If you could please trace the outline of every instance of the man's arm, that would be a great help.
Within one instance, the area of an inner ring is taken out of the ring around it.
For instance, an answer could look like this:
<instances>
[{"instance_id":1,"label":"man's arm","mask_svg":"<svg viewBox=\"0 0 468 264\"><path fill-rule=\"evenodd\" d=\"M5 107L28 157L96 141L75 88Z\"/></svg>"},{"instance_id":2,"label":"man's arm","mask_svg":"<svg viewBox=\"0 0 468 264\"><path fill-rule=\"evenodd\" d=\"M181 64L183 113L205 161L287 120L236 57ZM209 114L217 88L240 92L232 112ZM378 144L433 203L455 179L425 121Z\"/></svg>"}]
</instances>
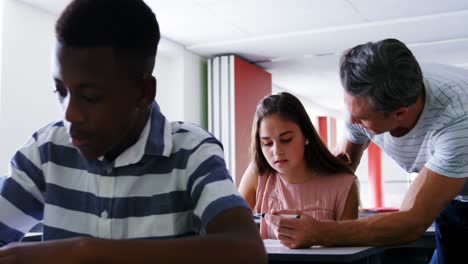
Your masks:
<instances>
[{"instance_id":1,"label":"man's arm","mask_svg":"<svg viewBox=\"0 0 468 264\"><path fill-rule=\"evenodd\" d=\"M240 183L239 190L240 193L247 202L251 209L253 210L256 204L256 194L258 182L258 177L259 177L255 170L255 165L251 162L246 170L243 175Z\"/></svg>"},{"instance_id":2,"label":"man's arm","mask_svg":"<svg viewBox=\"0 0 468 264\"><path fill-rule=\"evenodd\" d=\"M264 247L249 210L242 207L225 210L211 220L207 228L207 235L167 240L110 240L91 238L76 238L46 242L30 243L22 243L10 245L5 248L0 249L0 263L7 263L6 260L13 258L20 261L14 263L116 263L243 263L266 263L267 259Z\"/></svg>"},{"instance_id":3,"label":"man's arm","mask_svg":"<svg viewBox=\"0 0 468 264\"><path fill-rule=\"evenodd\" d=\"M341 245L388 245L405 243L413 241L419 238L437 216L461 190L464 184L464 178L450 178L433 172L425 167L420 173L410 187L405 197L399 212L374 215L356 220L342 221L335 222L329 221L320 222L306 217L299 219L283 219L275 223L280 227L281 241L293 247L299 247L304 244L332 246Z\"/></svg>"},{"instance_id":4,"label":"man's arm","mask_svg":"<svg viewBox=\"0 0 468 264\"><path fill-rule=\"evenodd\" d=\"M335 153L336 157L340 159L350 166L354 172L357 168L359 164L363 154L369 145L370 141L366 143L362 144L357 144L345 139Z\"/></svg>"}]
</instances>

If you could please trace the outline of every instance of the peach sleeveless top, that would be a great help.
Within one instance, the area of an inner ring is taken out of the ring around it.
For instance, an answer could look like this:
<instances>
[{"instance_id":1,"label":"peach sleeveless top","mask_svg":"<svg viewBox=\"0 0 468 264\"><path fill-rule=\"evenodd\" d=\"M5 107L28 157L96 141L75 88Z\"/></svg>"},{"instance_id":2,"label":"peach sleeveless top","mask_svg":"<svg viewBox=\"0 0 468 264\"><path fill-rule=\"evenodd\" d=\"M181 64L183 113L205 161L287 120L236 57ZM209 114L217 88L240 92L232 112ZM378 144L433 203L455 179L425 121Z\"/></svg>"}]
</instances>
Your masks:
<instances>
[{"instance_id":1,"label":"peach sleeveless top","mask_svg":"<svg viewBox=\"0 0 468 264\"><path fill-rule=\"evenodd\" d=\"M318 175L303 183L297 184L292 184L285 181L277 174L260 175L258 178L255 212L260 213L269 213L275 210L292 209L299 210L308 215L321 220L337 220L341 218L349 191L356 178L355 175L344 173L329 175ZM277 239L272 229L263 217L260 222L260 234L263 239Z\"/></svg>"}]
</instances>

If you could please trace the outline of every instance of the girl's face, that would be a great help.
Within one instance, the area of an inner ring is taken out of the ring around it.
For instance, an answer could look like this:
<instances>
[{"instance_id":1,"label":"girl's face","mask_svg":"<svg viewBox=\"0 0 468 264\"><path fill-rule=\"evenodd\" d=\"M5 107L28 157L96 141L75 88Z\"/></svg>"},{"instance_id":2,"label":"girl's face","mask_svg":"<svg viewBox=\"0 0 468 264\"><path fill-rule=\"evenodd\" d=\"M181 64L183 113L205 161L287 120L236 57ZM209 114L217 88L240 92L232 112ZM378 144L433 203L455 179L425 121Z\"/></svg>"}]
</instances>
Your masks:
<instances>
[{"instance_id":1,"label":"girl's face","mask_svg":"<svg viewBox=\"0 0 468 264\"><path fill-rule=\"evenodd\" d=\"M259 127L259 135L262 152L269 165L280 174L284 174L290 172L296 168L303 167L305 164L304 156L305 142L305 137L297 124L281 117L277 114L273 114L265 117L262 120Z\"/></svg>"}]
</instances>

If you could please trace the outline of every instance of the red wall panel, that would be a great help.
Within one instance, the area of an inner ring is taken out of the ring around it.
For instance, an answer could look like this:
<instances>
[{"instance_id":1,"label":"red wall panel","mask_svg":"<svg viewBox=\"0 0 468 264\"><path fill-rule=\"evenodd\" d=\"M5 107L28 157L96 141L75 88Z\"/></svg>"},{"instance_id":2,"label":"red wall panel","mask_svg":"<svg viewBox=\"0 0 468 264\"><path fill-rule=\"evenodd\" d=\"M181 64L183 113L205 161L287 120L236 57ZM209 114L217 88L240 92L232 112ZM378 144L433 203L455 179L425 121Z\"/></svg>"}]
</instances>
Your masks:
<instances>
[{"instance_id":1,"label":"red wall panel","mask_svg":"<svg viewBox=\"0 0 468 264\"><path fill-rule=\"evenodd\" d=\"M272 79L271 74L260 68L236 56L234 62L235 110L235 137L236 151L235 155L236 163L236 173L235 177L237 186L238 186L241 178L251 159L250 150L250 143L252 123L257 104L264 96L272 94Z\"/></svg>"},{"instance_id":2,"label":"red wall panel","mask_svg":"<svg viewBox=\"0 0 468 264\"><path fill-rule=\"evenodd\" d=\"M319 116L321 117L318 117L318 132L321 138L325 145L328 145L328 124L327 117L323 116Z\"/></svg>"},{"instance_id":3,"label":"red wall panel","mask_svg":"<svg viewBox=\"0 0 468 264\"><path fill-rule=\"evenodd\" d=\"M381 150L378 146L371 142L368 148L368 177L372 192L375 207L382 207L383 205L382 177L382 155Z\"/></svg>"}]
</instances>

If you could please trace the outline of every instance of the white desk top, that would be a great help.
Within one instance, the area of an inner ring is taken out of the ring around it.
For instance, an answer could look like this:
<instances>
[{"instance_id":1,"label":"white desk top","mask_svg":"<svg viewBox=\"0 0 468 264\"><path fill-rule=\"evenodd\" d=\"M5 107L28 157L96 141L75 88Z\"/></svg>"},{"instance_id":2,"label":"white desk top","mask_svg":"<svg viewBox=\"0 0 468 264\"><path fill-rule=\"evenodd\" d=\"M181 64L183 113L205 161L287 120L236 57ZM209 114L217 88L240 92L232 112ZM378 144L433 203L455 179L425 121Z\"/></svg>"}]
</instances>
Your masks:
<instances>
[{"instance_id":1,"label":"white desk top","mask_svg":"<svg viewBox=\"0 0 468 264\"><path fill-rule=\"evenodd\" d=\"M270 262L274 261L287 262L325 262L336 263L349 262L369 258L382 252L383 248L371 247L322 247L316 246L305 249L290 249L284 246L277 240L264 240L264 243Z\"/></svg>"},{"instance_id":2,"label":"white desk top","mask_svg":"<svg viewBox=\"0 0 468 264\"><path fill-rule=\"evenodd\" d=\"M315 246L310 248L304 249L290 249L281 244L278 240L267 239L263 241L268 253L277 254L298 254L321 255L350 255L355 254L375 247L327 247Z\"/></svg>"},{"instance_id":3,"label":"white desk top","mask_svg":"<svg viewBox=\"0 0 468 264\"><path fill-rule=\"evenodd\" d=\"M28 242L29 241L41 241L42 239L42 232L28 232L30 233L26 233L22 241Z\"/></svg>"},{"instance_id":4,"label":"white desk top","mask_svg":"<svg viewBox=\"0 0 468 264\"><path fill-rule=\"evenodd\" d=\"M435 231L435 225L431 225L425 232L425 235L434 235Z\"/></svg>"}]
</instances>

